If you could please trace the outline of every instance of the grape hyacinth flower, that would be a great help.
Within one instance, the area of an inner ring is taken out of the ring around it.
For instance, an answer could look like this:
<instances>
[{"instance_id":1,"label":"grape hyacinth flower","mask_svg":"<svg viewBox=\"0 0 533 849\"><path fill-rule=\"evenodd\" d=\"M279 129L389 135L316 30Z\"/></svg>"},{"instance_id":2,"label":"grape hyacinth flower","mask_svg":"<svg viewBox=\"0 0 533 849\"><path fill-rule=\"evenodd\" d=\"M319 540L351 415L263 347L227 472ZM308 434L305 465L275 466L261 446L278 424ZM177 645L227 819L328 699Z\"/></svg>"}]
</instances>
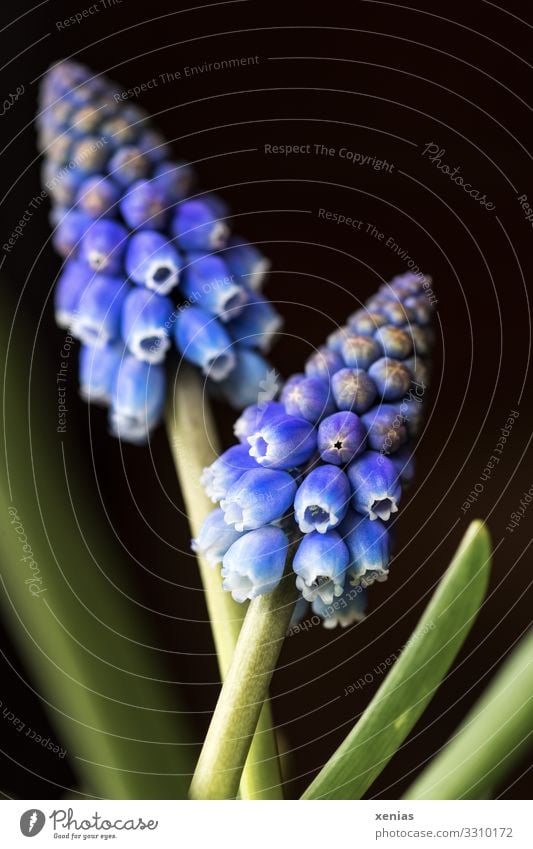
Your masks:
<instances>
[{"instance_id":1,"label":"grape hyacinth flower","mask_svg":"<svg viewBox=\"0 0 533 849\"><path fill-rule=\"evenodd\" d=\"M304 372L288 378L278 400L253 403L242 412L233 429L240 444L229 449L205 471L202 480L210 497L221 505L207 519L195 545L209 557L221 559L211 529L225 526L241 536L227 548L223 558L223 585L238 602L272 591L282 578L295 581L301 603L311 603L313 613L321 617L326 628L345 627L363 619L367 603L366 588L389 577L393 522L400 508L402 491L414 476L413 441L420 431L429 370L432 335L428 326L433 306L425 293L432 281L421 275L405 274L384 285L376 296L350 317L306 363ZM220 530L221 548L225 547L227 538Z\"/></svg>"},{"instance_id":2,"label":"grape hyacinth flower","mask_svg":"<svg viewBox=\"0 0 533 849\"><path fill-rule=\"evenodd\" d=\"M68 60L52 66L44 77L40 91L40 111L37 119L38 143L43 161L42 180L51 202L52 243L65 262L54 295L56 321L92 349L125 343L129 357L156 368L157 377L148 378L145 367L128 366L128 392L134 379L139 379L134 407L147 387L157 395L145 401L150 414L140 418L119 414L110 399L123 398L124 388L115 385L110 389L103 373L105 357L92 356L93 374L88 376L89 354L80 357L80 382L83 398L110 405L110 428L122 439L141 444L161 419L164 406L158 393L165 378L163 363L174 345L182 358L199 367L207 378L209 389L239 410L258 399L258 387L272 369L262 355L268 351L282 322L278 313L260 292L269 263L253 245L230 233L231 211L213 192L193 193L194 171L187 162L172 160L166 142L150 125L146 112L113 96L120 87L82 65ZM118 372L110 365L110 380L119 381Z\"/></svg>"},{"instance_id":3,"label":"grape hyacinth flower","mask_svg":"<svg viewBox=\"0 0 533 849\"><path fill-rule=\"evenodd\" d=\"M231 545L224 556L221 572L224 589L230 591L235 601L242 602L273 590L278 584L283 574L288 550L288 537L280 528L268 525L240 536L238 540Z\"/></svg>"}]
</instances>

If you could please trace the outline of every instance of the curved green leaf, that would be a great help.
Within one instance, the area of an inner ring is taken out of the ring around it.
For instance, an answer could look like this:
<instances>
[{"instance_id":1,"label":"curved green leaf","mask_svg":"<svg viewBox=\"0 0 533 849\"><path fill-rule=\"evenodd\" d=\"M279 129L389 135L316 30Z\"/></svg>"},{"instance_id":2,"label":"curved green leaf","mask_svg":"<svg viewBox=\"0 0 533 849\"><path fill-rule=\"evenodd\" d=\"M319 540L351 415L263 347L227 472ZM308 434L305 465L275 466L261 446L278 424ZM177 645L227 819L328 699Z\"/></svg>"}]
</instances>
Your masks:
<instances>
[{"instance_id":1,"label":"curved green leaf","mask_svg":"<svg viewBox=\"0 0 533 849\"><path fill-rule=\"evenodd\" d=\"M533 743L533 632L530 632L518 645L464 721L452 739L433 760L409 789L405 797L411 799L475 799L490 798L494 788L501 782L505 775L523 756L526 748Z\"/></svg>"},{"instance_id":2,"label":"curved green leaf","mask_svg":"<svg viewBox=\"0 0 533 849\"><path fill-rule=\"evenodd\" d=\"M94 503L94 486L81 471L88 468L79 452L76 433L58 434L58 387L56 376L66 339L61 339L51 359L42 343L36 356L32 349L34 334L19 315L11 321L6 289L1 288L0 351L3 383L3 426L0 453L0 600L5 624L28 670L28 687L36 689L85 792L108 798L178 798L186 795L196 753L173 682L162 664L151 620L127 596L135 596L134 569L117 544ZM68 353L67 401L75 390L75 345Z\"/></svg>"},{"instance_id":3,"label":"curved green leaf","mask_svg":"<svg viewBox=\"0 0 533 849\"><path fill-rule=\"evenodd\" d=\"M357 799L362 797L408 735L445 676L471 628L485 593L489 575L491 551L488 530L477 520L470 525L451 564L401 655L359 721L305 792L303 799Z\"/></svg>"}]
</instances>

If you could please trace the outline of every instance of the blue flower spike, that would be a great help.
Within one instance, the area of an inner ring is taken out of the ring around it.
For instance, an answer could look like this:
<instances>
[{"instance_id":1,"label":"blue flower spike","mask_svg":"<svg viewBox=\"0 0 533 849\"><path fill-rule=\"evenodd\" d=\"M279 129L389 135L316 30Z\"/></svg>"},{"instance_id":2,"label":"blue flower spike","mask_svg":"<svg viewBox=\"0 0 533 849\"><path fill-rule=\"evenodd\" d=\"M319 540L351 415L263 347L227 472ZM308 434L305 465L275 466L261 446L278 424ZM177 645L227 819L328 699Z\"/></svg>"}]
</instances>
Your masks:
<instances>
[{"instance_id":1,"label":"blue flower spike","mask_svg":"<svg viewBox=\"0 0 533 849\"><path fill-rule=\"evenodd\" d=\"M285 417L286 413L283 404L273 401L263 401L247 407L236 421L234 425L234 433L238 440L243 444L248 446L248 437L252 436L256 433L269 422L277 418Z\"/></svg>"},{"instance_id":2,"label":"blue flower spike","mask_svg":"<svg viewBox=\"0 0 533 849\"><path fill-rule=\"evenodd\" d=\"M302 377L302 379L287 387L283 391L281 397L287 411L291 415L303 418L314 424L324 417L335 411L335 404L328 379L320 377Z\"/></svg>"},{"instance_id":3,"label":"blue flower spike","mask_svg":"<svg viewBox=\"0 0 533 849\"><path fill-rule=\"evenodd\" d=\"M173 307L172 301L168 297L163 297L145 288L136 287L126 296L122 311L122 337L129 350L139 359L152 364L163 362L171 343L169 333L170 320L172 315Z\"/></svg>"},{"instance_id":4,"label":"blue flower spike","mask_svg":"<svg viewBox=\"0 0 533 849\"><path fill-rule=\"evenodd\" d=\"M340 466L346 465L364 450L366 441L366 429L361 419L356 414L349 411L335 413L324 419L318 427L318 448L321 458L324 462Z\"/></svg>"},{"instance_id":5,"label":"blue flower spike","mask_svg":"<svg viewBox=\"0 0 533 849\"><path fill-rule=\"evenodd\" d=\"M175 321L174 330L177 348L184 357L201 368L202 372L212 380L218 382L226 379L235 367L236 361L236 354L232 346L231 340L222 324L212 315L197 307L192 306L182 310Z\"/></svg>"},{"instance_id":6,"label":"blue flower spike","mask_svg":"<svg viewBox=\"0 0 533 849\"><path fill-rule=\"evenodd\" d=\"M229 234L229 226L223 221L217 220L210 205L200 200L188 200L179 205L172 222L171 229L178 243L183 250L192 252L216 250L224 246Z\"/></svg>"},{"instance_id":7,"label":"blue flower spike","mask_svg":"<svg viewBox=\"0 0 533 849\"><path fill-rule=\"evenodd\" d=\"M334 374L331 382L333 395L338 409L352 411L358 414L362 414L371 407L377 395L376 386L371 377L363 368L343 368Z\"/></svg>"},{"instance_id":8,"label":"blue flower spike","mask_svg":"<svg viewBox=\"0 0 533 849\"><path fill-rule=\"evenodd\" d=\"M128 233L124 226L113 220L100 219L91 223L82 239L80 247L80 257L96 272L104 272L110 274L119 274L123 267L123 254L126 246Z\"/></svg>"},{"instance_id":9,"label":"blue flower spike","mask_svg":"<svg viewBox=\"0 0 533 849\"><path fill-rule=\"evenodd\" d=\"M226 497L228 491L242 476L247 471L258 468L245 446L236 445L229 448L208 467L204 469L201 478L201 482L208 497L215 503Z\"/></svg>"},{"instance_id":10,"label":"blue flower spike","mask_svg":"<svg viewBox=\"0 0 533 849\"><path fill-rule=\"evenodd\" d=\"M226 523L222 509L218 508L209 513L202 525L196 539L192 540L191 547L194 552L204 556L209 566L213 568L222 563L224 557L229 548L243 535Z\"/></svg>"},{"instance_id":11,"label":"blue flower spike","mask_svg":"<svg viewBox=\"0 0 533 849\"><path fill-rule=\"evenodd\" d=\"M283 575L288 549L288 539L284 531L270 524L242 535L229 549L224 556L221 572L223 580L223 588L231 593L234 600L240 603L272 591L277 587Z\"/></svg>"},{"instance_id":12,"label":"blue flower spike","mask_svg":"<svg viewBox=\"0 0 533 849\"><path fill-rule=\"evenodd\" d=\"M277 335L283 324L283 319L268 300L251 292L247 301L237 316L228 322L228 329L233 340L244 346L255 348L265 353L269 352Z\"/></svg>"},{"instance_id":13,"label":"blue flower spike","mask_svg":"<svg viewBox=\"0 0 533 849\"><path fill-rule=\"evenodd\" d=\"M169 294L178 284L182 261L174 246L163 234L153 230L141 230L130 238L125 259L126 269L131 279L136 283L163 295Z\"/></svg>"},{"instance_id":14,"label":"blue flower spike","mask_svg":"<svg viewBox=\"0 0 533 849\"><path fill-rule=\"evenodd\" d=\"M110 415L110 425L112 434L125 441L140 444L145 442L148 435L161 419L165 400L166 384L164 368L160 365L151 366L131 355L125 355L121 361L117 373L113 392Z\"/></svg>"},{"instance_id":15,"label":"blue flower spike","mask_svg":"<svg viewBox=\"0 0 533 849\"><path fill-rule=\"evenodd\" d=\"M287 472L275 470L257 468L245 472L228 491L220 503L226 522L240 532L259 528L263 526L281 519L292 506L296 489L296 484L293 478Z\"/></svg>"},{"instance_id":16,"label":"blue flower spike","mask_svg":"<svg viewBox=\"0 0 533 849\"><path fill-rule=\"evenodd\" d=\"M299 545L294 557L292 566L296 576L296 585L306 600L312 602L319 597L325 604L331 604L334 598L340 596L344 590L345 576L350 560L350 555L348 547L337 532L319 533L314 531L306 534Z\"/></svg>"},{"instance_id":17,"label":"blue flower spike","mask_svg":"<svg viewBox=\"0 0 533 849\"><path fill-rule=\"evenodd\" d=\"M250 446L249 453L261 467L276 469L289 469L302 464L309 460L316 450L316 431L306 420L292 416L275 416L266 420L265 424L261 424L256 431L246 438Z\"/></svg>"},{"instance_id":18,"label":"blue flower spike","mask_svg":"<svg viewBox=\"0 0 533 849\"><path fill-rule=\"evenodd\" d=\"M430 365L427 355L433 341L421 300L432 311L426 292L429 278L405 274L386 285L328 339L328 344L317 349L305 364L305 373L294 374L286 381L279 400L254 400L237 419L234 431L241 444L233 448L253 466L230 487L220 503L225 523L243 535L231 549L231 567L223 585L237 601L253 597L247 577L249 567L232 556L238 551L244 555L246 539L261 531L282 530L295 548L292 567L299 593L297 607L300 614L309 603L326 628L346 627L363 619L367 605L367 586L388 580L394 517L398 512L403 489L411 483L414 473L413 440L421 425ZM205 481L211 494L212 479Z\"/></svg>"},{"instance_id":19,"label":"blue flower spike","mask_svg":"<svg viewBox=\"0 0 533 849\"><path fill-rule=\"evenodd\" d=\"M361 583L353 587L347 579L343 593L330 604L326 604L319 595L312 603L312 611L323 619L323 628L332 629L338 626L345 628L364 619L368 603L368 595Z\"/></svg>"},{"instance_id":20,"label":"blue flower spike","mask_svg":"<svg viewBox=\"0 0 533 849\"><path fill-rule=\"evenodd\" d=\"M369 450L353 461L347 469L347 473L352 489L352 504L355 510L373 520L381 519L387 521L393 513L398 512L398 506L401 496L401 485L398 478L398 472L393 462L387 457L375 451Z\"/></svg>"},{"instance_id":21,"label":"blue flower spike","mask_svg":"<svg viewBox=\"0 0 533 849\"><path fill-rule=\"evenodd\" d=\"M120 277L114 277L104 274L93 274L89 282L82 292L77 305L71 328L72 334L86 345L102 346L119 339L122 311L128 290L127 285Z\"/></svg>"},{"instance_id":22,"label":"blue flower spike","mask_svg":"<svg viewBox=\"0 0 533 849\"><path fill-rule=\"evenodd\" d=\"M341 531L345 542L349 550L351 562L349 579L352 586L360 584L365 587L377 582L382 582L388 579L389 571L390 547L389 532L385 523L380 520L373 521L367 517L351 512L343 524Z\"/></svg>"},{"instance_id":23,"label":"blue flower spike","mask_svg":"<svg viewBox=\"0 0 533 849\"><path fill-rule=\"evenodd\" d=\"M305 366L305 372L308 377L321 377L331 381L331 376L345 365L344 361L341 354L326 346L322 346L309 357Z\"/></svg>"},{"instance_id":24,"label":"blue flower spike","mask_svg":"<svg viewBox=\"0 0 533 849\"><path fill-rule=\"evenodd\" d=\"M148 115L137 106L115 99L120 86L72 61L58 62L44 75L39 95L38 143L43 159L42 179L51 202L52 244L66 261L54 294L56 321L91 348L113 346L124 338L129 354L148 365L161 366L175 344L184 358L198 367L207 378L207 390L239 409L265 398L261 383L272 391L272 368L261 355L269 350L281 325L281 318L265 298L257 294L264 281L269 263L257 248L244 239L230 235L231 210L215 193L201 192L191 197L195 182L195 171L186 161L172 161L167 143L151 126ZM86 370L88 355L84 353L80 371L81 391L85 400L110 404L102 356L91 380ZM133 442L140 443L139 433L149 439L149 428L131 428ZM145 420L154 428L159 420L152 414ZM111 410L111 433L116 433L115 414ZM121 439L127 439L130 429L121 427ZM164 409L154 401L153 411Z\"/></svg>"},{"instance_id":25,"label":"blue flower spike","mask_svg":"<svg viewBox=\"0 0 533 849\"><path fill-rule=\"evenodd\" d=\"M228 240L228 246L223 253L223 257L227 264L232 275L243 285L255 292L261 291L270 266L270 261L253 245L239 237L233 237Z\"/></svg>"},{"instance_id":26,"label":"blue flower spike","mask_svg":"<svg viewBox=\"0 0 533 849\"><path fill-rule=\"evenodd\" d=\"M107 345L96 347L82 345L80 349L79 362L79 372L80 396L89 403L106 406L112 402L114 388L118 372L124 353L124 346L119 343L112 343Z\"/></svg>"},{"instance_id":27,"label":"blue flower spike","mask_svg":"<svg viewBox=\"0 0 533 849\"><path fill-rule=\"evenodd\" d=\"M314 531L323 534L339 525L345 515L350 503L351 493L349 480L343 471L336 466L327 464L316 467L308 473L299 487L294 501L295 519L302 533L309 533Z\"/></svg>"}]
</instances>

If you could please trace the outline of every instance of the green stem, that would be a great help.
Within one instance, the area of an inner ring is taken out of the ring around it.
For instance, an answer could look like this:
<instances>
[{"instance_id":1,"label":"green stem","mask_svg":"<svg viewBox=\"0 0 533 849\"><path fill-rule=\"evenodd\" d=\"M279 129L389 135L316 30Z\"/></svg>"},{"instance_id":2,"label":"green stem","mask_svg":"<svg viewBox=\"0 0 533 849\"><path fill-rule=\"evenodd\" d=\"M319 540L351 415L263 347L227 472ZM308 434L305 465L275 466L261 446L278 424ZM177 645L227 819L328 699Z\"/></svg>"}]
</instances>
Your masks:
<instances>
[{"instance_id":1,"label":"green stem","mask_svg":"<svg viewBox=\"0 0 533 849\"><path fill-rule=\"evenodd\" d=\"M251 602L235 649L234 656L218 701L198 763L190 791L191 797L197 799L230 799L236 797L244 765L248 755L258 720L289 624L297 594L293 579L287 575L273 592L258 597Z\"/></svg>"},{"instance_id":2,"label":"green stem","mask_svg":"<svg viewBox=\"0 0 533 849\"><path fill-rule=\"evenodd\" d=\"M167 432L192 532L196 537L205 518L213 508L213 503L206 496L200 483L201 471L214 461L220 453L216 429L211 410L203 393L203 384L193 366L182 363L175 381L173 401L167 411ZM198 561L222 680L227 675L247 607L234 602L229 592L223 591L218 570L212 570L200 555ZM274 733L272 729L272 719L269 705L265 702L241 784L241 797L251 799L280 799L282 782Z\"/></svg>"},{"instance_id":3,"label":"green stem","mask_svg":"<svg viewBox=\"0 0 533 849\"><path fill-rule=\"evenodd\" d=\"M404 798L411 799L474 799L491 798L495 788L524 755L533 738L533 631L528 636L524 637L464 721L455 735L409 788Z\"/></svg>"}]
</instances>

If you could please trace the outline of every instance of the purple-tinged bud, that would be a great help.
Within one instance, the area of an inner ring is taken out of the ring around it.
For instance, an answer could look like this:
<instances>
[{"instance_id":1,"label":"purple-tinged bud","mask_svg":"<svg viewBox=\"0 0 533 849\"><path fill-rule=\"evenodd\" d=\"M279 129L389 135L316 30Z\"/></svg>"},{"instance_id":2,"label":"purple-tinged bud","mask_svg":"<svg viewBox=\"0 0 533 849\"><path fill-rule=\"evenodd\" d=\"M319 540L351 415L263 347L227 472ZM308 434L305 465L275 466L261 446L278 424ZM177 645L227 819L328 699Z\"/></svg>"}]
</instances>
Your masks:
<instances>
[{"instance_id":1,"label":"purple-tinged bud","mask_svg":"<svg viewBox=\"0 0 533 849\"><path fill-rule=\"evenodd\" d=\"M387 579L389 572L390 546L389 531L381 520L371 521L367 516L363 516L350 512L342 526L341 533L350 553L351 562L349 571L350 583L354 586L361 584L364 588L376 582L382 582Z\"/></svg>"},{"instance_id":2,"label":"purple-tinged bud","mask_svg":"<svg viewBox=\"0 0 533 849\"><path fill-rule=\"evenodd\" d=\"M281 519L292 505L296 489L296 482L287 472L260 468L245 472L229 490L220 503L227 523L234 526L237 531L244 531L256 529Z\"/></svg>"},{"instance_id":3,"label":"purple-tinged bud","mask_svg":"<svg viewBox=\"0 0 533 849\"><path fill-rule=\"evenodd\" d=\"M151 432L157 425L162 417L166 393L166 382L164 366L159 365L151 366L130 355L125 355L121 361L116 378L110 414L110 424L111 432L122 440L136 444L141 444L147 441Z\"/></svg>"},{"instance_id":4,"label":"purple-tinged bud","mask_svg":"<svg viewBox=\"0 0 533 849\"><path fill-rule=\"evenodd\" d=\"M323 619L323 628L332 629L338 626L345 628L364 619L368 601L367 591L361 585L351 586L346 579L343 593L330 604L325 604L321 598L317 597L312 604L312 611Z\"/></svg>"},{"instance_id":5,"label":"purple-tinged bud","mask_svg":"<svg viewBox=\"0 0 533 849\"><path fill-rule=\"evenodd\" d=\"M271 349L276 335L283 325L283 319L270 302L260 296L253 294L249 294L248 299L243 308L242 312L228 321L228 330L234 340L243 346L257 348L265 354Z\"/></svg>"},{"instance_id":6,"label":"purple-tinged bud","mask_svg":"<svg viewBox=\"0 0 533 849\"><path fill-rule=\"evenodd\" d=\"M288 469L297 467L309 460L316 450L316 431L309 422L300 418L286 415L282 417L276 415L270 417L252 434L246 439L250 446L250 454L260 466L267 468L282 469Z\"/></svg>"},{"instance_id":7,"label":"purple-tinged bud","mask_svg":"<svg viewBox=\"0 0 533 849\"><path fill-rule=\"evenodd\" d=\"M154 173L154 181L159 183L168 197L170 202L178 202L184 199L191 190L195 179L194 170L190 164L184 161L172 162L174 161L164 161L157 166Z\"/></svg>"},{"instance_id":8,"label":"purple-tinged bud","mask_svg":"<svg viewBox=\"0 0 533 849\"><path fill-rule=\"evenodd\" d=\"M85 213L90 219L96 219L105 215L109 217L116 215L117 211L116 205L120 196L120 191L117 185L108 177L98 174L87 178L80 186L76 198L77 205L81 211Z\"/></svg>"},{"instance_id":9,"label":"purple-tinged bud","mask_svg":"<svg viewBox=\"0 0 533 849\"><path fill-rule=\"evenodd\" d=\"M430 323L433 315L433 311L425 295L411 296L405 299L405 306L414 312L416 318L416 322L421 325L426 325Z\"/></svg>"},{"instance_id":10,"label":"purple-tinged bud","mask_svg":"<svg viewBox=\"0 0 533 849\"><path fill-rule=\"evenodd\" d=\"M312 602L319 598L326 604L331 604L334 598L342 594L344 587L346 571L350 560L350 556L348 548L336 531L330 531L326 533L313 532L306 534L300 543L294 557L292 566L296 576L296 585L306 600Z\"/></svg>"},{"instance_id":11,"label":"purple-tinged bud","mask_svg":"<svg viewBox=\"0 0 533 849\"><path fill-rule=\"evenodd\" d=\"M120 203L120 208L122 215L128 226L132 229L142 228L147 229L163 228L168 217L169 200L162 185L156 181L151 180L138 180L128 190Z\"/></svg>"},{"instance_id":12,"label":"purple-tinged bud","mask_svg":"<svg viewBox=\"0 0 533 849\"><path fill-rule=\"evenodd\" d=\"M387 319L390 324L397 327L401 327L416 320L416 317L413 311L405 307L401 301L397 300L391 295L390 299L386 300L382 305L379 310Z\"/></svg>"},{"instance_id":13,"label":"purple-tinged bud","mask_svg":"<svg viewBox=\"0 0 533 849\"><path fill-rule=\"evenodd\" d=\"M107 141L108 147L112 150L118 149L123 145L134 143L138 137L139 127L134 125L138 120L144 120L144 118L140 118L140 109L138 116L134 118L124 115L111 117L102 124L100 136ZM131 110L137 107L130 105L126 109Z\"/></svg>"},{"instance_id":14,"label":"purple-tinged bud","mask_svg":"<svg viewBox=\"0 0 533 849\"><path fill-rule=\"evenodd\" d=\"M281 399L289 415L303 418L312 423L316 423L319 419L332 413L335 409L335 403L331 391L329 381L319 377L304 377L291 385L286 385L282 392Z\"/></svg>"},{"instance_id":15,"label":"purple-tinged bud","mask_svg":"<svg viewBox=\"0 0 533 849\"><path fill-rule=\"evenodd\" d=\"M428 363L419 356L413 356L403 362L408 367L412 374L415 382L425 387L429 386L430 378L430 369Z\"/></svg>"},{"instance_id":16,"label":"purple-tinged bud","mask_svg":"<svg viewBox=\"0 0 533 849\"><path fill-rule=\"evenodd\" d=\"M278 386L277 382L278 376L276 372L264 358L255 351L237 346L235 350L236 356L236 362L235 366L229 375L222 383L218 384L222 395L229 404L236 409L241 409L254 403L259 399L269 400L275 396Z\"/></svg>"},{"instance_id":17,"label":"purple-tinged bud","mask_svg":"<svg viewBox=\"0 0 533 849\"><path fill-rule=\"evenodd\" d=\"M91 223L82 239L80 247L80 257L95 271L104 271L108 274L117 274L121 272L123 264L123 255L126 248L128 233L125 227L111 219L101 219Z\"/></svg>"},{"instance_id":18,"label":"purple-tinged bud","mask_svg":"<svg viewBox=\"0 0 533 849\"><path fill-rule=\"evenodd\" d=\"M354 413L347 411L343 411L334 414L324 419L320 424L318 430L318 447L321 458L324 462L339 466L349 463L365 448L366 430L360 418Z\"/></svg>"},{"instance_id":19,"label":"purple-tinged bud","mask_svg":"<svg viewBox=\"0 0 533 849\"><path fill-rule=\"evenodd\" d=\"M380 345L372 338L361 334L349 333L345 338L341 347L341 353L345 365L349 367L361 369L366 369L383 354Z\"/></svg>"},{"instance_id":20,"label":"purple-tinged bud","mask_svg":"<svg viewBox=\"0 0 533 849\"><path fill-rule=\"evenodd\" d=\"M231 339L217 318L198 307L189 307L180 311L174 326L176 344L181 354L188 360L201 368L203 373L214 381L219 382L226 379L236 365L236 354L231 348Z\"/></svg>"},{"instance_id":21,"label":"purple-tinged bud","mask_svg":"<svg viewBox=\"0 0 533 849\"><path fill-rule=\"evenodd\" d=\"M215 568L223 559L229 548L240 538L241 534L225 522L223 510L217 508L207 515L201 527L197 538L192 540L191 547L194 552L203 555L211 568Z\"/></svg>"},{"instance_id":22,"label":"purple-tinged bud","mask_svg":"<svg viewBox=\"0 0 533 849\"><path fill-rule=\"evenodd\" d=\"M404 328L405 332L408 333L411 339L415 355L419 357L425 357L430 355L435 343L435 339L433 329L430 327L421 327L415 324L414 324Z\"/></svg>"},{"instance_id":23,"label":"purple-tinged bud","mask_svg":"<svg viewBox=\"0 0 533 849\"><path fill-rule=\"evenodd\" d=\"M69 115L65 115L65 120L61 128L68 129L74 135L78 137L82 137L89 134L93 135L97 132L103 140L105 135L99 132L101 126L104 119L110 119L113 113L114 105L109 97L105 95L88 104L78 108Z\"/></svg>"},{"instance_id":24,"label":"purple-tinged bud","mask_svg":"<svg viewBox=\"0 0 533 849\"><path fill-rule=\"evenodd\" d=\"M377 395L376 386L365 370L361 369L343 368L334 375L331 382L333 395L338 408L342 410L350 410L362 415L373 403Z\"/></svg>"},{"instance_id":25,"label":"purple-tinged bud","mask_svg":"<svg viewBox=\"0 0 533 849\"><path fill-rule=\"evenodd\" d=\"M101 137L96 136L85 136L74 142L69 153L69 163L70 169L84 175L93 174L102 170L107 158L107 151L102 143Z\"/></svg>"},{"instance_id":26,"label":"purple-tinged bud","mask_svg":"<svg viewBox=\"0 0 533 849\"><path fill-rule=\"evenodd\" d=\"M367 431L368 446L375 451L385 454L392 454L407 440L407 434L402 413L397 405L381 404L371 409L362 416L362 421Z\"/></svg>"},{"instance_id":27,"label":"purple-tinged bud","mask_svg":"<svg viewBox=\"0 0 533 849\"><path fill-rule=\"evenodd\" d=\"M401 399L408 391L412 380L412 375L408 367L403 363L388 357L383 357L372 364L368 371L369 375L376 387L380 396L382 401L393 401Z\"/></svg>"},{"instance_id":28,"label":"purple-tinged bud","mask_svg":"<svg viewBox=\"0 0 533 849\"><path fill-rule=\"evenodd\" d=\"M162 135L156 130L148 126L142 130L137 142L140 149L147 157L152 164L159 164L167 158L170 152L169 146Z\"/></svg>"},{"instance_id":29,"label":"purple-tinged bud","mask_svg":"<svg viewBox=\"0 0 533 849\"><path fill-rule=\"evenodd\" d=\"M187 252L209 251L219 249L225 245L229 232L229 226L223 221L217 220L210 205L200 200L186 200L179 205L172 220L171 229L181 249Z\"/></svg>"},{"instance_id":30,"label":"purple-tinged bud","mask_svg":"<svg viewBox=\"0 0 533 849\"><path fill-rule=\"evenodd\" d=\"M405 329L401 329L392 325L384 325L376 331L374 338L385 356L398 359L404 359L412 354L413 348L413 343L410 334Z\"/></svg>"},{"instance_id":31,"label":"purple-tinged bud","mask_svg":"<svg viewBox=\"0 0 533 849\"><path fill-rule=\"evenodd\" d=\"M383 290L389 292L394 291L399 297L404 298L410 295L415 295L421 292L425 281L431 284L431 278L421 275L417 275L407 271L405 274L395 276L390 282L382 287Z\"/></svg>"},{"instance_id":32,"label":"purple-tinged bud","mask_svg":"<svg viewBox=\"0 0 533 849\"><path fill-rule=\"evenodd\" d=\"M123 187L127 187L139 180L145 179L149 176L151 168L151 164L149 159L139 146L133 145L125 145L117 149L110 159L108 166L108 170L111 177Z\"/></svg>"},{"instance_id":33,"label":"purple-tinged bud","mask_svg":"<svg viewBox=\"0 0 533 849\"><path fill-rule=\"evenodd\" d=\"M365 308L363 308L353 313L349 319L349 326L351 330L358 334L366 336L373 336L378 328L386 324L387 320L385 316L378 312L371 311Z\"/></svg>"},{"instance_id":34,"label":"purple-tinged bud","mask_svg":"<svg viewBox=\"0 0 533 849\"><path fill-rule=\"evenodd\" d=\"M128 243L125 260L126 269L128 274L135 283L145 286L161 295L167 295L178 283L182 261L177 251L167 237L156 231L146 229L132 235Z\"/></svg>"},{"instance_id":35,"label":"purple-tinged bud","mask_svg":"<svg viewBox=\"0 0 533 849\"><path fill-rule=\"evenodd\" d=\"M234 434L241 443L248 446L248 437L256 433L262 427L276 418L281 418L286 416L286 411L282 403L271 401L262 401L258 403L248 406L234 424Z\"/></svg>"},{"instance_id":36,"label":"purple-tinged bud","mask_svg":"<svg viewBox=\"0 0 533 849\"><path fill-rule=\"evenodd\" d=\"M233 280L224 261L217 256L195 254L191 263L184 271L183 291L188 299L197 303L205 310L218 316L225 322L235 318L243 310L248 297L247 291Z\"/></svg>"},{"instance_id":37,"label":"purple-tinged bud","mask_svg":"<svg viewBox=\"0 0 533 849\"><path fill-rule=\"evenodd\" d=\"M122 337L130 352L139 359L152 364L163 362L170 345L169 329L173 308L173 303L169 298L161 296L143 287L134 287L128 294L123 305L121 327Z\"/></svg>"},{"instance_id":38,"label":"purple-tinged bud","mask_svg":"<svg viewBox=\"0 0 533 849\"><path fill-rule=\"evenodd\" d=\"M260 291L267 273L270 267L270 261L265 257L251 244L240 237L235 236L229 240L228 246L223 255L232 275L234 275L237 281L244 284L253 291Z\"/></svg>"},{"instance_id":39,"label":"purple-tinged bud","mask_svg":"<svg viewBox=\"0 0 533 849\"><path fill-rule=\"evenodd\" d=\"M81 294L71 328L72 334L85 344L95 346L102 346L119 339L122 309L129 287L121 278L113 277L103 274L95 274Z\"/></svg>"},{"instance_id":40,"label":"purple-tinged bud","mask_svg":"<svg viewBox=\"0 0 533 849\"><path fill-rule=\"evenodd\" d=\"M208 497L215 503L225 497L229 489L241 478L244 473L253 469L257 469L257 465L245 446L237 445L229 448L208 467L204 468L200 481Z\"/></svg>"},{"instance_id":41,"label":"purple-tinged bud","mask_svg":"<svg viewBox=\"0 0 533 849\"><path fill-rule=\"evenodd\" d=\"M124 345L116 343L99 347L81 346L79 357L79 390L81 398L89 403L107 406L112 402L113 390L120 365L124 352Z\"/></svg>"},{"instance_id":42,"label":"purple-tinged bud","mask_svg":"<svg viewBox=\"0 0 533 849\"><path fill-rule=\"evenodd\" d=\"M283 575L288 549L288 537L279 527L267 526L241 536L229 549L225 554L221 572L223 579L223 588L231 593L234 600L240 603L266 593L272 592L278 585Z\"/></svg>"},{"instance_id":43,"label":"purple-tinged bud","mask_svg":"<svg viewBox=\"0 0 533 849\"><path fill-rule=\"evenodd\" d=\"M334 373L344 367L344 362L342 356L337 352L326 346L322 346L312 354L308 359L305 366L305 372L308 377L321 377L330 381Z\"/></svg>"},{"instance_id":44,"label":"purple-tinged bud","mask_svg":"<svg viewBox=\"0 0 533 849\"><path fill-rule=\"evenodd\" d=\"M342 355L342 347L346 339L350 333L350 328L347 326L341 326L327 336L326 345L332 350Z\"/></svg>"},{"instance_id":45,"label":"purple-tinged bud","mask_svg":"<svg viewBox=\"0 0 533 849\"><path fill-rule=\"evenodd\" d=\"M397 512L401 494L401 486L399 482L397 470L393 462L387 457L374 451L368 451L354 460L347 470L347 474L353 491L352 500L352 506L358 512L364 515L368 515L371 520L381 519L387 521L392 513Z\"/></svg>"},{"instance_id":46,"label":"purple-tinged bud","mask_svg":"<svg viewBox=\"0 0 533 849\"><path fill-rule=\"evenodd\" d=\"M314 531L323 534L340 524L346 513L349 506L351 494L349 481L344 472L334 465L323 465L315 468L306 476L299 487L294 500L295 516L296 521L302 533L308 533Z\"/></svg>"}]
</instances>

